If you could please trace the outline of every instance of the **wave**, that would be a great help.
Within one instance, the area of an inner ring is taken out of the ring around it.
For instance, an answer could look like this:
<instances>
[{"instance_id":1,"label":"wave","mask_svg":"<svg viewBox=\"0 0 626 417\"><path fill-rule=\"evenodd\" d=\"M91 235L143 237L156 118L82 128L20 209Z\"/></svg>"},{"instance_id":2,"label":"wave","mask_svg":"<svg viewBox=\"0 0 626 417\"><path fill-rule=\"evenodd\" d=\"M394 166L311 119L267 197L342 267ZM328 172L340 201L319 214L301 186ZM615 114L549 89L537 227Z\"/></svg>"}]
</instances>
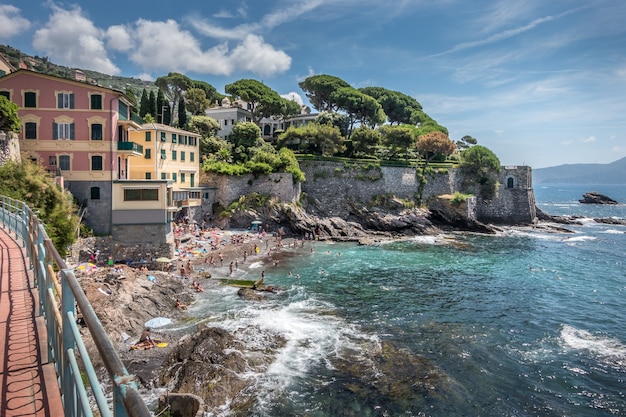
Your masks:
<instances>
[{"instance_id":1,"label":"wave","mask_svg":"<svg viewBox=\"0 0 626 417\"><path fill-rule=\"evenodd\" d=\"M577 242L581 242L597 240L597 237L596 237L585 235L581 236L570 237L563 240L563 241L568 243Z\"/></svg>"},{"instance_id":2,"label":"wave","mask_svg":"<svg viewBox=\"0 0 626 417\"><path fill-rule=\"evenodd\" d=\"M568 325L563 325L559 338L563 346L569 349L586 352L600 362L608 366L615 367L622 371L626 370L626 345L617 339L605 336L597 336L588 331L579 329Z\"/></svg>"},{"instance_id":3,"label":"wave","mask_svg":"<svg viewBox=\"0 0 626 417\"><path fill-rule=\"evenodd\" d=\"M600 233L609 234L622 234L626 233L625 231L618 230L614 229L608 229L603 231Z\"/></svg>"}]
</instances>

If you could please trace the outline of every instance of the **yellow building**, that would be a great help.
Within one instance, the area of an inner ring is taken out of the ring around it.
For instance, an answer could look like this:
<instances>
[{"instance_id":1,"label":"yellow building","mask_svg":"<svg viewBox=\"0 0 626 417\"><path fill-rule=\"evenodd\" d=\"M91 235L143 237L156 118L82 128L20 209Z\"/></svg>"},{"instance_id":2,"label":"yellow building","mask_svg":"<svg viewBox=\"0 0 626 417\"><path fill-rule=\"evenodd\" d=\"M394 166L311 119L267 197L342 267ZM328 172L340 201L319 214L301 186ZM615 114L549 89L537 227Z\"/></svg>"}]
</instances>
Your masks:
<instances>
[{"instance_id":1,"label":"yellow building","mask_svg":"<svg viewBox=\"0 0 626 417\"><path fill-rule=\"evenodd\" d=\"M200 208L202 201L202 193L198 183L200 176L200 156L199 147L200 135L159 123L147 123L142 125L140 129L130 131L130 140L143 146L143 157L135 157L129 167L129 180L166 180L172 184L172 202L179 209L178 217L187 216L194 218L198 217L195 211Z\"/></svg>"}]
</instances>

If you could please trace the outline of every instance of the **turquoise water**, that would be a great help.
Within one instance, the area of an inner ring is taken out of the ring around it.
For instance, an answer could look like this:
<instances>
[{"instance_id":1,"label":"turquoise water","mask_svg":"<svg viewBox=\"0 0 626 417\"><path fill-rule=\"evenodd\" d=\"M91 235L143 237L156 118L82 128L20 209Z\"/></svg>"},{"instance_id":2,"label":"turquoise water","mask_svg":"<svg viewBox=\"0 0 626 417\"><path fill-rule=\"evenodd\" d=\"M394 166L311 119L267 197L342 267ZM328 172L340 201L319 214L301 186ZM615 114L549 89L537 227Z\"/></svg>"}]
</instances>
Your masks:
<instances>
[{"instance_id":1,"label":"turquoise water","mask_svg":"<svg viewBox=\"0 0 626 417\"><path fill-rule=\"evenodd\" d=\"M274 267L259 260L252 271L266 269L266 283L286 288L285 292L260 303L243 302L231 287L210 288L191 312L211 323L236 331L251 345L263 348L265 334L281 335L287 342L267 371L252 375L258 395L251 415L263 416L626 416L626 239L626 226L601 225L584 218L582 226L567 226L576 233L562 234L526 229L511 229L495 236L455 234L368 246L317 243L295 251L291 258ZM626 206L585 206L577 203L585 191L598 191L626 203L626 186L569 186L549 185L534 189L538 206L549 214L573 214L585 217L626 217ZM225 411L213 410L211 415L229 415Z\"/></svg>"}]
</instances>

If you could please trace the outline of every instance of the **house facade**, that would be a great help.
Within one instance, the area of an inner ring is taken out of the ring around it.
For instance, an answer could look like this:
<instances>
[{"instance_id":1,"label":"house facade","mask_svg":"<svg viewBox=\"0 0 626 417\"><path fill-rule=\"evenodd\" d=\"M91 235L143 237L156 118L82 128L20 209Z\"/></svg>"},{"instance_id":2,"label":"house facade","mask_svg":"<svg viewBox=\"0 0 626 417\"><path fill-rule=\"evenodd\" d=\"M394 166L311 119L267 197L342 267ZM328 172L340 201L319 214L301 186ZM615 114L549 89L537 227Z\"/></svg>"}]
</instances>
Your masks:
<instances>
[{"instance_id":1,"label":"house facade","mask_svg":"<svg viewBox=\"0 0 626 417\"><path fill-rule=\"evenodd\" d=\"M22 129L19 138L22 154L41 165L73 194L81 208L84 223L98 234L114 234L116 225L129 224L130 219L142 219L145 225L157 224L165 230L171 229L171 218L170 211L172 186L166 180L158 184L158 193L153 192L155 184L147 188L144 176L141 182L131 178L134 164L144 158L143 145L130 141L130 130L141 130L141 124L131 118L130 108L133 103L120 91L58 77L25 70L19 70L0 78L0 93L19 106ZM149 202L150 210L156 210L151 206L159 205L160 214L147 216L138 214L144 210L144 201ZM158 205L154 202L155 195L158 199Z\"/></svg>"},{"instance_id":2,"label":"house facade","mask_svg":"<svg viewBox=\"0 0 626 417\"><path fill-rule=\"evenodd\" d=\"M140 129L131 129L130 134L131 141L140 144L143 148L143 157L135 160L131 167L130 180L161 180L168 181L171 185L173 206L177 208L172 212L175 219L188 217L199 222L206 209L202 207L203 199L207 198L205 187L199 186L200 172L200 135L170 126L157 123L148 123L142 125Z\"/></svg>"},{"instance_id":3,"label":"house facade","mask_svg":"<svg viewBox=\"0 0 626 417\"><path fill-rule=\"evenodd\" d=\"M215 106L210 108L205 111L206 115L216 120L219 124L220 128L216 134L220 137L225 138L231 133L235 124L241 122L252 122L254 119L250 108L250 104L240 100L235 100L232 104L228 98L224 98L219 106ZM259 125L264 139L270 141L274 139L278 132L282 132L290 126L299 127L316 120L317 113L311 115L309 107L303 106L302 111L300 115L291 116L284 119L271 117L261 119Z\"/></svg>"}]
</instances>

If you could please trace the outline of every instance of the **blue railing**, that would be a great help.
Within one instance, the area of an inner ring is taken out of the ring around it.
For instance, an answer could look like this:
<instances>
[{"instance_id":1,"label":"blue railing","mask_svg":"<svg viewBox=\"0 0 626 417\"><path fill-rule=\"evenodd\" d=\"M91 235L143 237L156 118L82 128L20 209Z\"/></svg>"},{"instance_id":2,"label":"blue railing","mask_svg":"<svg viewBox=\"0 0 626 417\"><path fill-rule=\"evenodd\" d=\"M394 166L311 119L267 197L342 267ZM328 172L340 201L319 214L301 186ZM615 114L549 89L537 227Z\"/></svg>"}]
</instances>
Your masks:
<instances>
[{"instance_id":1,"label":"blue railing","mask_svg":"<svg viewBox=\"0 0 626 417\"><path fill-rule=\"evenodd\" d=\"M48 341L48 356L55 365L64 406L65 416L72 417L93 416L82 374L86 374L100 417L148 417L152 415L138 392L135 376L129 375L116 350L75 277L73 270L68 268L46 233L44 226L25 203L8 197L1 196L0 220L5 227L23 242L39 295L39 313L45 318ZM113 385L113 403L109 404L100 385L76 323L75 306L77 306L92 337Z\"/></svg>"}]
</instances>

